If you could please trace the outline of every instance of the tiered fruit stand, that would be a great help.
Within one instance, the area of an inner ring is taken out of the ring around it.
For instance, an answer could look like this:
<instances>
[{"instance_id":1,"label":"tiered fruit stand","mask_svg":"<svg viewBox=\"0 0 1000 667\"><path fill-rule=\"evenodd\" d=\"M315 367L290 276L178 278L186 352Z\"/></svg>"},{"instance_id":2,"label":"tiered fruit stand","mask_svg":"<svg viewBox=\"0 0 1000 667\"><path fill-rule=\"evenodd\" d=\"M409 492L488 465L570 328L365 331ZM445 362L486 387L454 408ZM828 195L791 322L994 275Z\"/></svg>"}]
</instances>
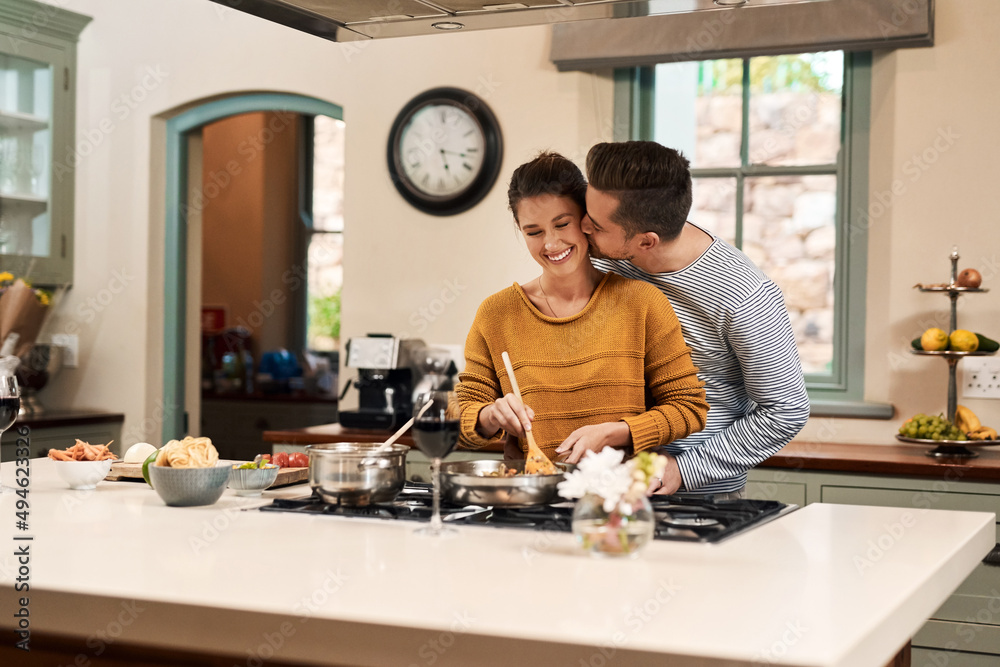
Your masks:
<instances>
[{"instance_id":1,"label":"tiered fruit stand","mask_svg":"<svg viewBox=\"0 0 1000 667\"><path fill-rule=\"evenodd\" d=\"M959 361L966 357L995 355L994 351L954 351L950 350L932 351L911 349L912 354L942 358L947 361L949 368L949 376L947 406L947 419L954 424L957 405L957 388L956 371ZM904 442L931 445L935 448L926 453L931 457L972 458L979 455L968 448L969 445L1000 444L994 441L934 440L908 437L898 433L895 438ZM963 294L988 292L988 289L956 286L959 253L956 246L950 254L951 266L951 282L946 286L915 286L922 292L947 293L950 299L950 314L949 335L957 329L957 301L959 296Z\"/></svg>"}]
</instances>

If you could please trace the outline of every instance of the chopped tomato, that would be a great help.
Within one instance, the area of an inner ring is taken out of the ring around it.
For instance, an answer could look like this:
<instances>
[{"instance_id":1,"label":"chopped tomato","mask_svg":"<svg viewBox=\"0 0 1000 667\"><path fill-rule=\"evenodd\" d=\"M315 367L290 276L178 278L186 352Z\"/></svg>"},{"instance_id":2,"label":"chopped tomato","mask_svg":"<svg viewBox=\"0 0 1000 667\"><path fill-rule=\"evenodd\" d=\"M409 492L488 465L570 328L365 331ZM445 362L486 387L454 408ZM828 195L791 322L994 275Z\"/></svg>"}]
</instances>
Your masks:
<instances>
[{"instance_id":1,"label":"chopped tomato","mask_svg":"<svg viewBox=\"0 0 1000 667\"><path fill-rule=\"evenodd\" d=\"M309 466L309 458L305 453L299 452L289 454L289 459L290 467L296 468L307 467Z\"/></svg>"},{"instance_id":2,"label":"chopped tomato","mask_svg":"<svg viewBox=\"0 0 1000 667\"><path fill-rule=\"evenodd\" d=\"M290 467L289 457L288 453L284 452L279 452L272 457L272 462L277 465L281 468L285 468Z\"/></svg>"}]
</instances>

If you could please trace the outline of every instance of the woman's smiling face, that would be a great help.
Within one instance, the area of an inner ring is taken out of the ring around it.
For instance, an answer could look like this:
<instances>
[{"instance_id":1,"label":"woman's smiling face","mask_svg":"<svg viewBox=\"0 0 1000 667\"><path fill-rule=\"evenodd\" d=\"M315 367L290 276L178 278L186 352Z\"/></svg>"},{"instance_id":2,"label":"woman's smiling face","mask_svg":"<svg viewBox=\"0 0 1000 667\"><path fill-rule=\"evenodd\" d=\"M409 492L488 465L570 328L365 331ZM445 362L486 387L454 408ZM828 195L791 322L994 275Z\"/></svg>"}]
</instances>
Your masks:
<instances>
[{"instance_id":1,"label":"woman's smiling face","mask_svg":"<svg viewBox=\"0 0 1000 667\"><path fill-rule=\"evenodd\" d=\"M581 229L580 224L583 212L578 204L569 197L547 194L523 199L518 205L517 218L528 249L535 261L547 272L557 275L568 275L579 269L583 262L589 267L588 239Z\"/></svg>"}]
</instances>

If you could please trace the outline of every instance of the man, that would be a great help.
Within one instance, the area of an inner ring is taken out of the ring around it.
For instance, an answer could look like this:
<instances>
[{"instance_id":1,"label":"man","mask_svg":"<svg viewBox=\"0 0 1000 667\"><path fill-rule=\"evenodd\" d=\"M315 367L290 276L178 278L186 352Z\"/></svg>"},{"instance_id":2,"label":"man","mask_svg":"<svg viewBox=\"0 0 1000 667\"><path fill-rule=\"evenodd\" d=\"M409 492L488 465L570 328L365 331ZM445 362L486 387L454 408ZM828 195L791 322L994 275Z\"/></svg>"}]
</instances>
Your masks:
<instances>
[{"instance_id":1,"label":"man","mask_svg":"<svg viewBox=\"0 0 1000 667\"><path fill-rule=\"evenodd\" d=\"M688 161L679 153L652 141L597 144L587 155L587 214L580 225L590 240L595 267L651 283L668 296L679 319L694 362L705 384L710 409L705 430L666 446L669 463L657 493L711 495L718 499L742 497L748 470L778 451L800 431L809 416L809 403L793 334L781 291L742 252L686 220L692 204L692 185Z\"/></svg>"}]
</instances>

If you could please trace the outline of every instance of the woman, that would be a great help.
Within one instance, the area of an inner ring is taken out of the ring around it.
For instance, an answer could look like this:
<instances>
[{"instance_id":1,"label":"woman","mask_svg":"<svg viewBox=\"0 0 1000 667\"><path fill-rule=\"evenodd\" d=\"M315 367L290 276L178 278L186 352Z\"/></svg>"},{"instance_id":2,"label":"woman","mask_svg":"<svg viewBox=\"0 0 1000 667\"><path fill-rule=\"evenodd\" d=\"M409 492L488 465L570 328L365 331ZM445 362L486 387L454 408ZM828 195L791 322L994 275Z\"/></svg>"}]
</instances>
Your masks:
<instances>
[{"instance_id":1,"label":"woman","mask_svg":"<svg viewBox=\"0 0 1000 667\"><path fill-rule=\"evenodd\" d=\"M462 406L461 435L465 446L478 447L513 436L518 438L521 459L527 451L525 432L531 430L540 448L551 458L576 463L587 452L609 447L630 448L636 452L664 445L704 428L708 404L668 298L649 284L599 272L590 263L587 238L579 228L585 205L586 182L577 165L556 153L544 153L514 171L508 192L510 210L531 254L542 270L542 275L522 286L517 284L485 299L480 307L466 342L466 367L456 391ZM514 395L500 354L508 350L524 403ZM514 453L507 442L506 458L514 458Z\"/></svg>"}]
</instances>

